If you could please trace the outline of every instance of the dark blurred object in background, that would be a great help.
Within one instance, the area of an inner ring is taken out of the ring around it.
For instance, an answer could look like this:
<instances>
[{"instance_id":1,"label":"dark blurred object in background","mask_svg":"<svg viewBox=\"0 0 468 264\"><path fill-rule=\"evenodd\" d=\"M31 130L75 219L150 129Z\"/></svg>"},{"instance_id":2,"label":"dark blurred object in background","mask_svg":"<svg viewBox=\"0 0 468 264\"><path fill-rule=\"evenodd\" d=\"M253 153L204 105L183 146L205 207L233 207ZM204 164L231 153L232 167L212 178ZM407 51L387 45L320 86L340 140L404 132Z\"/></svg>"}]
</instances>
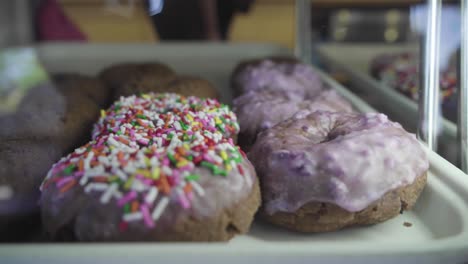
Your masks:
<instances>
[{"instance_id":1,"label":"dark blurred object in background","mask_svg":"<svg viewBox=\"0 0 468 264\"><path fill-rule=\"evenodd\" d=\"M158 33L162 40L201 40L205 39L214 40L226 40L230 25L233 17L236 12L247 12L253 1L254 0L193 0L189 1L183 0L169 0L163 2L162 12L151 17L152 18Z\"/></svg>"}]
</instances>

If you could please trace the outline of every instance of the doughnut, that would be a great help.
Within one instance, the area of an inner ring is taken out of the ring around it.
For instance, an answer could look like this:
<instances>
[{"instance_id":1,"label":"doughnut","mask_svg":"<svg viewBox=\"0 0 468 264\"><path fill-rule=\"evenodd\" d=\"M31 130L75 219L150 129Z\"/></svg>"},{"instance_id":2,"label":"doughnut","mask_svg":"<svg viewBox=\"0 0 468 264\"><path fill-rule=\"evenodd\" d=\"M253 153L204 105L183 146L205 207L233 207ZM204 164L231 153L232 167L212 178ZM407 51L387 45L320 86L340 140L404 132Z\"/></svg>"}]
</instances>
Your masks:
<instances>
[{"instance_id":1,"label":"doughnut","mask_svg":"<svg viewBox=\"0 0 468 264\"><path fill-rule=\"evenodd\" d=\"M214 138L196 130L194 139L181 140L178 144L165 147L141 144L124 135L111 134L102 136L79 148L55 164L49 172L41 187L42 194L41 199L43 224L46 232L56 239L87 241L226 241L235 235L247 232L260 202L259 188L254 169L241 150L233 145L229 139L224 139L216 143Z\"/></svg>"},{"instance_id":2,"label":"doughnut","mask_svg":"<svg viewBox=\"0 0 468 264\"><path fill-rule=\"evenodd\" d=\"M246 151L252 146L258 133L275 125L278 123L291 117L298 111L309 111L311 112L319 110L335 112L353 112L351 104L333 89L320 91L316 96L309 100L302 100L294 96L289 98L281 93L268 91L258 92L248 92L239 97L234 100L234 111L238 118L240 126L240 133L238 138L240 146Z\"/></svg>"},{"instance_id":3,"label":"doughnut","mask_svg":"<svg viewBox=\"0 0 468 264\"><path fill-rule=\"evenodd\" d=\"M249 91L261 91L266 89L271 90L282 91L290 93L303 99L309 98L313 96L322 89L322 84L319 76L310 66L298 62L294 59L273 60L265 59L261 59L240 64L234 71L231 78L231 84L235 95L238 96Z\"/></svg>"},{"instance_id":4,"label":"doughnut","mask_svg":"<svg viewBox=\"0 0 468 264\"><path fill-rule=\"evenodd\" d=\"M125 63L112 66L105 69L99 73L99 78L112 90L112 98L116 100L123 96L128 96L136 94L157 91L176 77L176 73L171 68L161 63L153 62L151 63Z\"/></svg>"},{"instance_id":5,"label":"doughnut","mask_svg":"<svg viewBox=\"0 0 468 264\"><path fill-rule=\"evenodd\" d=\"M276 225L289 229L302 232L321 232L332 231L351 226L376 224L391 218L403 211L411 209L425 186L429 163L425 153L414 135L407 132L397 123L389 121L385 115L374 113L361 114L353 113L337 113L317 111L309 114L300 113L259 134L256 141L248 155L255 167L261 182L263 204L261 211L263 218Z\"/></svg>"},{"instance_id":6,"label":"doughnut","mask_svg":"<svg viewBox=\"0 0 468 264\"><path fill-rule=\"evenodd\" d=\"M384 84L394 89L415 101L418 101L420 96L419 85L419 75L418 71L419 65L418 59L415 54L405 53L399 54L385 54L377 56L371 63L370 67L372 76L378 79ZM455 122L457 118L456 110L457 106L457 80L456 67L450 65L447 69L441 71L440 82L440 89L442 104L442 110L445 117Z\"/></svg>"},{"instance_id":7,"label":"doughnut","mask_svg":"<svg viewBox=\"0 0 468 264\"><path fill-rule=\"evenodd\" d=\"M68 96L72 98L84 96L88 98L92 101L96 103L100 107L107 107L109 102L110 92L109 88L102 83L98 78L91 77L84 75L73 73L57 73L52 76L52 81Z\"/></svg>"},{"instance_id":8,"label":"doughnut","mask_svg":"<svg viewBox=\"0 0 468 264\"><path fill-rule=\"evenodd\" d=\"M163 142L167 141L160 137L163 134L168 134L172 131L176 134L181 135L192 136L190 133L203 129L205 133L213 133L217 131L221 131L220 137L231 138L236 139L239 128L235 114L225 105L213 99L201 99L193 96L187 97L171 93L150 93L136 96L123 97L112 105L108 110L101 112L101 117L95 125L92 133L94 139L102 135L110 133L120 133L128 135L133 139L146 138L141 140L148 141L155 137L154 141L160 146L164 146Z\"/></svg>"},{"instance_id":9,"label":"doughnut","mask_svg":"<svg viewBox=\"0 0 468 264\"><path fill-rule=\"evenodd\" d=\"M212 83L204 79L198 77L190 76L178 76L170 82L159 91L154 92L159 92L176 93L185 96L196 96L202 98L210 98L219 99L219 94L217 90Z\"/></svg>"}]
</instances>

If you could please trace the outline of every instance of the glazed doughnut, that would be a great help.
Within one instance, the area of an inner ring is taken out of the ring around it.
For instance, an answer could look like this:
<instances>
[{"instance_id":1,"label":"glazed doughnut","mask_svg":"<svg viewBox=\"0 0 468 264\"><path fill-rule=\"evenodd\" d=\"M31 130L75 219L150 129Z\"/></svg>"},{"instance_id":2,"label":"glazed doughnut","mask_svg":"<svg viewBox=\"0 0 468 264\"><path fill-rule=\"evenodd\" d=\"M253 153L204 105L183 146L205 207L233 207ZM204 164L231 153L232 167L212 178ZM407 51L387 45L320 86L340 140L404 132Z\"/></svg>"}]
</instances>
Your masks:
<instances>
[{"instance_id":1,"label":"glazed doughnut","mask_svg":"<svg viewBox=\"0 0 468 264\"><path fill-rule=\"evenodd\" d=\"M337 230L348 226L378 223L398 215L401 211L411 209L424 187L429 164L425 153L414 135L407 132L397 123L389 121L385 115L373 113L364 114L346 113L336 113L317 111L310 114L299 113L274 127L259 134L249 156L260 178L263 204L262 215L270 222L289 229L305 232L320 232Z\"/></svg>"},{"instance_id":2,"label":"glazed doughnut","mask_svg":"<svg viewBox=\"0 0 468 264\"><path fill-rule=\"evenodd\" d=\"M319 110L334 112L353 112L351 104L334 90L329 89L318 92L316 96L309 100L302 100L293 96L288 98L289 94L282 92L263 91L261 92L248 92L239 97L234 100L234 111L238 118L240 126L240 133L238 138L240 146L247 152L255 141L257 134L266 129L270 128L278 123L291 117L298 111L309 111L311 112Z\"/></svg>"},{"instance_id":3,"label":"glazed doughnut","mask_svg":"<svg viewBox=\"0 0 468 264\"><path fill-rule=\"evenodd\" d=\"M93 140L103 135L111 133L122 134L129 136L133 140L140 140L148 142L153 139L160 146L165 146L165 139L160 136L165 134L168 135L171 131L178 135L192 136L192 132L204 129L204 133L213 133L220 130L222 137L236 139L239 128L235 114L230 110L228 106L221 104L216 99L201 99L193 96L187 97L171 93L150 93L136 96L123 97L112 105L108 110L101 112L101 117L95 125L93 131Z\"/></svg>"},{"instance_id":4,"label":"glazed doughnut","mask_svg":"<svg viewBox=\"0 0 468 264\"><path fill-rule=\"evenodd\" d=\"M302 99L311 98L322 89L322 84L319 75L308 65L300 63L295 59L282 59L278 60L260 59L240 64L234 71L231 78L231 85L236 96L243 94L250 91L261 91L266 89L270 90L287 92Z\"/></svg>"}]
</instances>

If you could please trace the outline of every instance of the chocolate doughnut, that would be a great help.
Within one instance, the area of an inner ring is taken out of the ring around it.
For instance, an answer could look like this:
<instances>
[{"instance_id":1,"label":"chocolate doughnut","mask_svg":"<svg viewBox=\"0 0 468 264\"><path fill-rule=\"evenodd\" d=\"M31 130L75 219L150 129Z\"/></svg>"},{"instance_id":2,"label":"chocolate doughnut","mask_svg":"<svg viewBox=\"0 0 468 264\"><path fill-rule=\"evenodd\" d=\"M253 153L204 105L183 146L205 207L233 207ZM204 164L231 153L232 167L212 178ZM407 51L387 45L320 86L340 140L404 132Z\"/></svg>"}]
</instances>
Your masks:
<instances>
[{"instance_id":1,"label":"chocolate doughnut","mask_svg":"<svg viewBox=\"0 0 468 264\"><path fill-rule=\"evenodd\" d=\"M122 96L128 96L142 93L157 92L170 81L176 77L176 73L172 69L165 65L157 62L151 63L126 63L115 65L105 69L99 74L99 78L112 90L112 97L115 101Z\"/></svg>"},{"instance_id":2,"label":"chocolate doughnut","mask_svg":"<svg viewBox=\"0 0 468 264\"><path fill-rule=\"evenodd\" d=\"M217 90L212 83L204 79L198 77L190 76L178 76L167 84L159 91L154 91L157 92L176 93L185 96L196 96L202 98L210 98L219 99L219 94Z\"/></svg>"},{"instance_id":3,"label":"chocolate doughnut","mask_svg":"<svg viewBox=\"0 0 468 264\"><path fill-rule=\"evenodd\" d=\"M263 203L261 213L266 220L274 224L290 229L303 232L320 232L337 230L348 226L373 224L384 221L397 215L402 211L411 209L424 187L429 164L425 153L414 135L407 132L397 123L389 121L385 115L373 113L364 114L344 113L336 113L317 111L306 115L299 113L293 117L258 135L257 140L249 153L249 157L254 165L260 178Z\"/></svg>"}]
</instances>

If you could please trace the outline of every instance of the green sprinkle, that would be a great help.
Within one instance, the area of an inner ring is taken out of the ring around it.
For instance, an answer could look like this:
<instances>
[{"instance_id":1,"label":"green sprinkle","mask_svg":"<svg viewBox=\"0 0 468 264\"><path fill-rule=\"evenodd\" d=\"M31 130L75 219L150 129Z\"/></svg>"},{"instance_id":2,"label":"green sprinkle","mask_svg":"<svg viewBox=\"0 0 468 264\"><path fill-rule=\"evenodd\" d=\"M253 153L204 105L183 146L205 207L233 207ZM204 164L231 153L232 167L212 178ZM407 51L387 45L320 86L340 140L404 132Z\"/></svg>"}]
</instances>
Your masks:
<instances>
[{"instance_id":1,"label":"green sprinkle","mask_svg":"<svg viewBox=\"0 0 468 264\"><path fill-rule=\"evenodd\" d=\"M219 124L216 124L216 126L223 134L225 132L224 128Z\"/></svg>"},{"instance_id":2,"label":"green sprinkle","mask_svg":"<svg viewBox=\"0 0 468 264\"><path fill-rule=\"evenodd\" d=\"M71 174L75 167L75 165L73 164L71 164L65 168L63 172L67 175Z\"/></svg>"},{"instance_id":3,"label":"green sprinkle","mask_svg":"<svg viewBox=\"0 0 468 264\"><path fill-rule=\"evenodd\" d=\"M186 158L190 161L193 161L193 155L190 155Z\"/></svg>"},{"instance_id":4,"label":"green sprinkle","mask_svg":"<svg viewBox=\"0 0 468 264\"><path fill-rule=\"evenodd\" d=\"M177 161L173 155L173 154L169 152L167 155L170 161L175 164L177 163Z\"/></svg>"},{"instance_id":5,"label":"green sprinkle","mask_svg":"<svg viewBox=\"0 0 468 264\"><path fill-rule=\"evenodd\" d=\"M124 184L124 188L126 189L129 189L131 187L134 180L134 176L135 178L134 174L132 177L131 175L131 178L127 180L128 181Z\"/></svg>"},{"instance_id":6,"label":"green sprinkle","mask_svg":"<svg viewBox=\"0 0 468 264\"><path fill-rule=\"evenodd\" d=\"M141 119L147 119L147 117L146 116L141 114L138 114L135 116Z\"/></svg>"},{"instance_id":7,"label":"green sprinkle","mask_svg":"<svg viewBox=\"0 0 468 264\"><path fill-rule=\"evenodd\" d=\"M148 145L153 145L154 142L153 139L150 139L148 143Z\"/></svg>"},{"instance_id":8,"label":"green sprinkle","mask_svg":"<svg viewBox=\"0 0 468 264\"><path fill-rule=\"evenodd\" d=\"M214 171L216 168L217 167L213 164L205 161L202 161L201 164L201 166L206 167Z\"/></svg>"},{"instance_id":9,"label":"green sprinkle","mask_svg":"<svg viewBox=\"0 0 468 264\"><path fill-rule=\"evenodd\" d=\"M117 135L122 135L122 131L120 130L118 130L117 133Z\"/></svg>"},{"instance_id":10,"label":"green sprinkle","mask_svg":"<svg viewBox=\"0 0 468 264\"><path fill-rule=\"evenodd\" d=\"M194 181L198 180L200 176L197 174L191 174L187 176L186 175L185 180L190 181Z\"/></svg>"},{"instance_id":11,"label":"green sprinkle","mask_svg":"<svg viewBox=\"0 0 468 264\"><path fill-rule=\"evenodd\" d=\"M167 137L167 138L171 140L173 137L174 136L172 132L171 131Z\"/></svg>"},{"instance_id":12,"label":"green sprinkle","mask_svg":"<svg viewBox=\"0 0 468 264\"><path fill-rule=\"evenodd\" d=\"M227 171L222 169L216 168L214 172L214 174L219 175L225 176L226 178L227 174Z\"/></svg>"},{"instance_id":13,"label":"green sprinkle","mask_svg":"<svg viewBox=\"0 0 468 264\"><path fill-rule=\"evenodd\" d=\"M138 125L136 121L132 121L131 124L133 126L137 126Z\"/></svg>"},{"instance_id":14,"label":"green sprinkle","mask_svg":"<svg viewBox=\"0 0 468 264\"><path fill-rule=\"evenodd\" d=\"M131 212L130 211L130 204L128 203L126 204L125 204L124 208L124 212L127 213Z\"/></svg>"}]
</instances>

